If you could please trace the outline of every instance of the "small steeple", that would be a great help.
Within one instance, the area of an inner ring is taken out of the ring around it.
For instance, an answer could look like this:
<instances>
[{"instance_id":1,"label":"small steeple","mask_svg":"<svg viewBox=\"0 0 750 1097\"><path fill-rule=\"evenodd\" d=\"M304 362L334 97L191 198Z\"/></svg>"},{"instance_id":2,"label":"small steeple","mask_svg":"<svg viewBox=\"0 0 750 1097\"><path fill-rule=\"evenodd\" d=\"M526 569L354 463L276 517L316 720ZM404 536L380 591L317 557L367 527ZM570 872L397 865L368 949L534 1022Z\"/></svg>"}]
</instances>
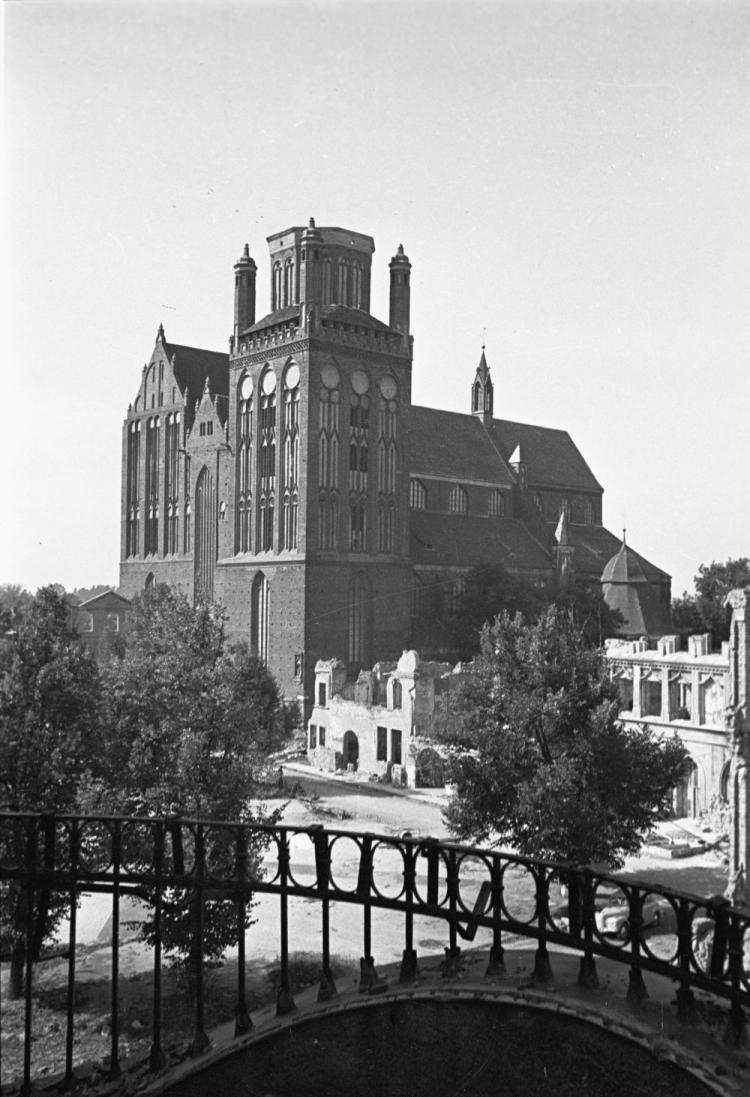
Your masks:
<instances>
[{"instance_id":1,"label":"small steeple","mask_svg":"<svg viewBox=\"0 0 750 1097\"><path fill-rule=\"evenodd\" d=\"M411 265L404 251L403 244L399 244L395 255L389 263L390 277L390 293L389 326L402 334L404 338L408 340L410 324L410 277Z\"/></svg>"},{"instance_id":2,"label":"small steeple","mask_svg":"<svg viewBox=\"0 0 750 1097\"><path fill-rule=\"evenodd\" d=\"M158 328L157 335L157 340L161 342L165 342L165 335L164 328L162 323L160 323Z\"/></svg>"},{"instance_id":3,"label":"small steeple","mask_svg":"<svg viewBox=\"0 0 750 1097\"><path fill-rule=\"evenodd\" d=\"M481 356L472 386L471 410L473 415L479 417L485 426L489 426L493 418L493 386L485 354L485 346L483 342L481 350Z\"/></svg>"}]
</instances>

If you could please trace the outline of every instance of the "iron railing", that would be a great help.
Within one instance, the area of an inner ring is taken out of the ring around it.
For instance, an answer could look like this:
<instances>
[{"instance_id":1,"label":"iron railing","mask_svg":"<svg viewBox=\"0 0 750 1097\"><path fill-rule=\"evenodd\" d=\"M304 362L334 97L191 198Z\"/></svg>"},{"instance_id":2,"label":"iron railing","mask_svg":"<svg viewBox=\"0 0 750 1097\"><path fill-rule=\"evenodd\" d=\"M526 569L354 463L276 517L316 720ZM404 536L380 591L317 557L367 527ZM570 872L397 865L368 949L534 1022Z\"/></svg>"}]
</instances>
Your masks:
<instances>
[{"instance_id":1,"label":"iron railing","mask_svg":"<svg viewBox=\"0 0 750 1097\"><path fill-rule=\"evenodd\" d=\"M294 1009L290 970L288 902L293 897L318 900L321 912L321 1000L336 994L330 956L330 904L358 904L363 912L360 990L377 991L379 983L372 949L372 910L379 907L403 916L404 942L400 979L407 984L418 976L413 924L416 917L434 918L448 926L443 971L448 976L459 971L462 941L474 939L480 926L491 933L487 976L501 973L509 933L536 941L534 979L541 984L552 978L548 945L563 946L581 953L579 983L597 986L597 955L629 967L629 998L648 997L642 973L651 972L677 982L677 1014L687 1021L693 1016L695 989L729 1003L727 1032L739 1039L750 998L750 918L721 898L706 899L641 882L617 878L575 865L553 863L417 837L395 837L312 826L307 828L166 818L158 819L0 813L0 884L4 909L32 913L56 897L67 902L69 922L64 1084L73 1083L74 995L76 976L76 907L80 895L102 891L112 896L110 1073L121 1069L118 1029L120 921L120 897L133 894L149 906L153 955L153 1024L149 1065L156 1071L164 1065L162 1030L162 964L167 937L165 919L177 899L189 930L195 1006L191 1049L198 1055L208 1046L204 1015L204 919L212 901L225 900L236 915L235 945L237 949L236 1034L252 1029L247 1003L245 943L248 903L259 893L278 894L280 977L276 1008L279 1015ZM29 1093L34 1070L31 1036L34 994L34 963L24 963L25 1034L22 1093ZM19 922L2 927L6 943L19 935L27 962L38 953L38 932L30 915L21 931ZM310 863L304 872L297 867L302 845ZM659 916L658 939L649 929ZM604 924L609 903L611 925Z\"/></svg>"}]
</instances>

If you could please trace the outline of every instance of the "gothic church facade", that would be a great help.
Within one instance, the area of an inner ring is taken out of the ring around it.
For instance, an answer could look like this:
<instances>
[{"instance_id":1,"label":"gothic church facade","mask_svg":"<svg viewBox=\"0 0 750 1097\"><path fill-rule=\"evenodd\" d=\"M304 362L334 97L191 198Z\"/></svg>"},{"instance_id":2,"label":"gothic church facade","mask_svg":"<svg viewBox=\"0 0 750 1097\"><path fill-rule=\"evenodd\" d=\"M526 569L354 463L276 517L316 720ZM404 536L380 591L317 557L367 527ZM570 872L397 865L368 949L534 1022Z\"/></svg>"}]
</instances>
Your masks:
<instances>
[{"instance_id":1,"label":"gothic church facade","mask_svg":"<svg viewBox=\"0 0 750 1097\"><path fill-rule=\"evenodd\" d=\"M298 696L309 712L317 660L337 657L352 671L415 646L428 647L429 605L436 595L450 603L459 600L466 572L478 564L497 563L542 585L568 580L573 572L597 582L620 542L602 526L602 489L567 432L495 418L493 384L483 351L471 385L468 412L450 412L415 406L411 402L410 263L401 246L389 263L390 304L387 324L370 314L373 238L338 227L318 227L313 222L269 236L271 311L256 320L256 265L246 246L234 269L234 322L228 355L170 343L161 327L123 428L120 594L130 597L154 583L166 582L191 597L218 600L226 607L231 634L246 641L271 669L286 696ZM660 604L669 609L669 576L638 555L639 563Z\"/></svg>"}]
</instances>

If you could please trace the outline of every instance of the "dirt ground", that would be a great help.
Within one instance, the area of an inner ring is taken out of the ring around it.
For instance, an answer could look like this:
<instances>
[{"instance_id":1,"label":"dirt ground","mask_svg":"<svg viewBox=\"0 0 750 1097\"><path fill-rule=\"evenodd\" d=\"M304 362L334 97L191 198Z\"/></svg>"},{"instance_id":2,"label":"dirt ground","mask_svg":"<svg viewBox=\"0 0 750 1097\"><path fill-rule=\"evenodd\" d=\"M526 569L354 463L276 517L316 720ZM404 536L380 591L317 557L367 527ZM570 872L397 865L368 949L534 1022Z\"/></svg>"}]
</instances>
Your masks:
<instances>
[{"instance_id":1,"label":"dirt ground","mask_svg":"<svg viewBox=\"0 0 750 1097\"><path fill-rule=\"evenodd\" d=\"M297 785L297 795L288 801L282 822L302 828L317 823L342 831L367 830L388 835L448 836L441 814L447 795L441 790L396 791L348 778L337 779L295 766L284 771L288 790ZM78 920L86 943L77 954L75 1064L105 1062L110 1054L110 988L111 952L106 943L110 899L90 896L83 901ZM147 1055L150 1044L152 982L150 950L133 938L120 946L120 1057ZM62 1069L65 1042L64 1013L67 962L61 959L41 963L36 969L33 1038L34 1073L47 1078ZM647 847L638 857L629 859L624 871L654 884L704 896L721 893L726 885L726 868L716 851L673 860L662 849ZM277 896L260 896L246 940L250 1011L275 999L279 948ZM317 901L293 898L289 904L289 935L294 983L299 987L317 982L319 974L320 921ZM331 905L331 950L334 955L334 975L340 980L356 979L363 948L361 907L342 902ZM165 1043L177 1055L194 1023L185 985L173 972L164 978ZM3 971L3 1084L20 1075L23 1051L23 1004L7 1002L7 974ZM224 967L207 975L206 1027L232 1016L236 999L236 955L230 953ZM404 946L402 917L385 911L372 910L373 954L378 965L400 960ZM439 952L448 943L443 923L417 918L415 922L415 945L419 954ZM336 881L354 880L358 861L354 844L341 838L331 867ZM308 838L291 843L292 872L300 882L314 873L313 849ZM518 877L514 913L524 911L532 901L529 881ZM659 940L648 941L655 951L670 950L673 936L668 925ZM400 866L394 863L391 884L397 886ZM490 946L480 930L475 946ZM132 910L120 912L122 922L133 916Z\"/></svg>"}]
</instances>

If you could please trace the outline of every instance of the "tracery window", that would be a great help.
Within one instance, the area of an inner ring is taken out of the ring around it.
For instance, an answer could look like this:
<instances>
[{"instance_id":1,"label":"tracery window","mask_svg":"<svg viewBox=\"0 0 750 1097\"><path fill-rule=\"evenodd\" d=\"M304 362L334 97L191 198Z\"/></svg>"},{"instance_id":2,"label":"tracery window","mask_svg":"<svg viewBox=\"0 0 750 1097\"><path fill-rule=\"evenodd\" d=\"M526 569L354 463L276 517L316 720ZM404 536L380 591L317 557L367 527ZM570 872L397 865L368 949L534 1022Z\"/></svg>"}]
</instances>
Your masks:
<instances>
[{"instance_id":1,"label":"tracery window","mask_svg":"<svg viewBox=\"0 0 750 1097\"><path fill-rule=\"evenodd\" d=\"M339 497L340 409L340 373L332 361L322 368L319 402L318 469L319 498L318 503L318 547L322 550L336 550L338 543Z\"/></svg>"},{"instance_id":2,"label":"tracery window","mask_svg":"<svg viewBox=\"0 0 750 1097\"><path fill-rule=\"evenodd\" d=\"M396 531L396 509L397 423L396 382L392 376L387 375L380 380L380 393L378 411L378 552L389 553L394 551Z\"/></svg>"},{"instance_id":3,"label":"tracery window","mask_svg":"<svg viewBox=\"0 0 750 1097\"><path fill-rule=\"evenodd\" d=\"M254 388L252 378L245 374L240 383L238 393L238 433L237 470L238 495L237 506L237 551L243 553L252 551L251 531L252 505L252 423Z\"/></svg>"},{"instance_id":4,"label":"tracery window","mask_svg":"<svg viewBox=\"0 0 750 1097\"><path fill-rule=\"evenodd\" d=\"M259 551L267 551L273 549L273 542L276 482L276 374L269 368L262 377L261 384L258 431L259 431L258 449L259 477L259 503L258 507Z\"/></svg>"},{"instance_id":5,"label":"tracery window","mask_svg":"<svg viewBox=\"0 0 750 1097\"><path fill-rule=\"evenodd\" d=\"M264 573L260 572L254 578L251 595L251 650L263 664L267 664L268 656L269 630L270 594L270 584Z\"/></svg>"},{"instance_id":6,"label":"tracery window","mask_svg":"<svg viewBox=\"0 0 750 1097\"><path fill-rule=\"evenodd\" d=\"M126 483L126 557L137 556L139 551L140 480L140 457L141 425L138 421L130 423L127 434Z\"/></svg>"},{"instance_id":7,"label":"tracery window","mask_svg":"<svg viewBox=\"0 0 750 1097\"><path fill-rule=\"evenodd\" d=\"M367 514L369 427L369 398L366 392L360 394L353 392L351 397L349 443L350 539L350 550L359 552L365 551L367 530L366 526ZM358 387L363 388L367 383L366 378Z\"/></svg>"},{"instance_id":8,"label":"tracery window","mask_svg":"<svg viewBox=\"0 0 750 1097\"><path fill-rule=\"evenodd\" d=\"M495 489L490 491L488 503L488 513L490 517L501 517L505 515L506 511L505 497L500 490Z\"/></svg>"},{"instance_id":9,"label":"tracery window","mask_svg":"<svg viewBox=\"0 0 750 1097\"><path fill-rule=\"evenodd\" d=\"M427 506L427 491L426 487L422 481L416 478L412 478L410 482L410 505L411 509L420 510L425 510Z\"/></svg>"},{"instance_id":10,"label":"tracery window","mask_svg":"<svg viewBox=\"0 0 750 1097\"><path fill-rule=\"evenodd\" d=\"M159 417L155 416L147 421L146 442L145 473L145 492L146 514L144 545L144 555L158 554L159 487L159 444L160 422Z\"/></svg>"},{"instance_id":11,"label":"tracery window","mask_svg":"<svg viewBox=\"0 0 750 1097\"><path fill-rule=\"evenodd\" d=\"M299 389L300 371L293 361L287 368L284 376L283 399L283 490L282 507L283 547L289 551L297 548L298 489L299 471Z\"/></svg>"},{"instance_id":12,"label":"tracery window","mask_svg":"<svg viewBox=\"0 0 750 1097\"><path fill-rule=\"evenodd\" d=\"M167 518L164 533L164 554L175 554L178 550L179 492L180 412L167 415L165 437L165 511Z\"/></svg>"},{"instance_id":13,"label":"tracery window","mask_svg":"<svg viewBox=\"0 0 750 1097\"><path fill-rule=\"evenodd\" d=\"M460 485L456 484L451 487L449 495L448 506L449 512L454 513L466 514L468 511L468 495L466 489Z\"/></svg>"}]
</instances>

